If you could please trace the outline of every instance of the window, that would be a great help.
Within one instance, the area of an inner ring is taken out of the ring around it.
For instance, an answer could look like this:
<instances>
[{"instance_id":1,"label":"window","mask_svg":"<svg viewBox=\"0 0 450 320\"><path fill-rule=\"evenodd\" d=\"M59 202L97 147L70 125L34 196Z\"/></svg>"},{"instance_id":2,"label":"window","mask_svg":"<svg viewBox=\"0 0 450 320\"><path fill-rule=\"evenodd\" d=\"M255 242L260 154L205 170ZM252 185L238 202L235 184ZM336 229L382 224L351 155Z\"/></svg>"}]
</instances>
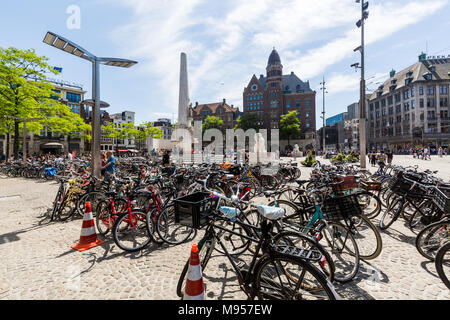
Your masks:
<instances>
[{"instance_id":1,"label":"window","mask_svg":"<svg viewBox=\"0 0 450 320\"><path fill-rule=\"evenodd\" d=\"M387 97L387 99L388 105L392 105L393 103L393 96L391 96Z\"/></svg>"},{"instance_id":2,"label":"window","mask_svg":"<svg viewBox=\"0 0 450 320\"><path fill-rule=\"evenodd\" d=\"M403 93L404 100L409 99L409 90L405 90Z\"/></svg>"},{"instance_id":3,"label":"window","mask_svg":"<svg viewBox=\"0 0 450 320\"><path fill-rule=\"evenodd\" d=\"M70 110L74 113L78 113L79 115L79 105L72 104L68 104L68 106L72 109Z\"/></svg>"},{"instance_id":4,"label":"window","mask_svg":"<svg viewBox=\"0 0 450 320\"><path fill-rule=\"evenodd\" d=\"M310 124L308 123L306 123L306 127L309 128L310 126Z\"/></svg>"},{"instance_id":5,"label":"window","mask_svg":"<svg viewBox=\"0 0 450 320\"><path fill-rule=\"evenodd\" d=\"M448 86L445 85L441 85L439 88L440 94L447 94L448 90Z\"/></svg>"},{"instance_id":6,"label":"window","mask_svg":"<svg viewBox=\"0 0 450 320\"><path fill-rule=\"evenodd\" d=\"M411 109L415 109L415 100L411 100Z\"/></svg>"},{"instance_id":7,"label":"window","mask_svg":"<svg viewBox=\"0 0 450 320\"><path fill-rule=\"evenodd\" d=\"M401 93L397 93L399 94L395 94L395 102L397 103L401 101Z\"/></svg>"},{"instance_id":8,"label":"window","mask_svg":"<svg viewBox=\"0 0 450 320\"><path fill-rule=\"evenodd\" d=\"M424 99L422 98L419 100L420 108L423 108L424 106Z\"/></svg>"},{"instance_id":9,"label":"window","mask_svg":"<svg viewBox=\"0 0 450 320\"><path fill-rule=\"evenodd\" d=\"M379 103L377 100L375 103L375 109L379 109Z\"/></svg>"},{"instance_id":10,"label":"window","mask_svg":"<svg viewBox=\"0 0 450 320\"><path fill-rule=\"evenodd\" d=\"M306 112L306 118L309 118L310 117L310 113L308 112Z\"/></svg>"},{"instance_id":11,"label":"window","mask_svg":"<svg viewBox=\"0 0 450 320\"><path fill-rule=\"evenodd\" d=\"M397 105L396 108L396 113L400 113L401 111L401 105Z\"/></svg>"},{"instance_id":12,"label":"window","mask_svg":"<svg viewBox=\"0 0 450 320\"><path fill-rule=\"evenodd\" d=\"M419 95L423 95L423 87L421 86L419 86Z\"/></svg>"},{"instance_id":13,"label":"window","mask_svg":"<svg viewBox=\"0 0 450 320\"><path fill-rule=\"evenodd\" d=\"M300 107L300 101L296 101L296 107Z\"/></svg>"},{"instance_id":14,"label":"window","mask_svg":"<svg viewBox=\"0 0 450 320\"><path fill-rule=\"evenodd\" d=\"M387 114L387 110L386 109L382 109L382 116L385 116Z\"/></svg>"},{"instance_id":15,"label":"window","mask_svg":"<svg viewBox=\"0 0 450 320\"><path fill-rule=\"evenodd\" d=\"M414 97L415 95L415 89L413 86L411 89L411 97Z\"/></svg>"},{"instance_id":16,"label":"window","mask_svg":"<svg viewBox=\"0 0 450 320\"><path fill-rule=\"evenodd\" d=\"M373 111L374 110L374 106L372 102L370 105L370 111Z\"/></svg>"},{"instance_id":17,"label":"window","mask_svg":"<svg viewBox=\"0 0 450 320\"><path fill-rule=\"evenodd\" d=\"M434 86L427 86L427 95L433 95L434 93Z\"/></svg>"},{"instance_id":18,"label":"window","mask_svg":"<svg viewBox=\"0 0 450 320\"><path fill-rule=\"evenodd\" d=\"M310 100L306 100L305 102L305 106L308 107L310 106Z\"/></svg>"},{"instance_id":19,"label":"window","mask_svg":"<svg viewBox=\"0 0 450 320\"><path fill-rule=\"evenodd\" d=\"M278 101L273 100L272 102L271 100L270 107L273 108L278 108Z\"/></svg>"},{"instance_id":20,"label":"window","mask_svg":"<svg viewBox=\"0 0 450 320\"><path fill-rule=\"evenodd\" d=\"M391 116L394 112L394 108L391 106L390 108L389 106L389 111L388 111Z\"/></svg>"},{"instance_id":21,"label":"window","mask_svg":"<svg viewBox=\"0 0 450 320\"><path fill-rule=\"evenodd\" d=\"M447 107L448 105L448 100L445 96L445 98L440 98L440 106L443 107Z\"/></svg>"},{"instance_id":22,"label":"window","mask_svg":"<svg viewBox=\"0 0 450 320\"><path fill-rule=\"evenodd\" d=\"M410 102L406 102L405 104L404 102L404 111L409 111L409 106L410 108L409 103Z\"/></svg>"},{"instance_id":23,"label":"window","mask_svg":"<svg viewBox=\"0 0 450 320\"><path fill-rule=\"evenodd\" d=\"M385 107L386 105L386 99L382 99L384 100L381 100L381 107Z\"/></svg>"},{"instance_id":24,"label":"window","mask_svg":"<svg viewBox=\"0 0 450 320\"><path fill-rule=\"evenodd\" d=\"M398 116L397 117L396 119L398 124L399 123L401 122L401 116L400 115Z\"/></svg>"},{"instance_id":25,"label":"window","mask_svg":"<svg viewBox=\"0 0 450 320\"><path fill-rule=\"evenodd\" d=\"M434 99L432 98L427 98L427 107L432 107L436 106L434 104Z\"/></svg>"},{"instance_id":26,"label":"window","mask_svg":"<svg viewBox=\"0 0 450 320\"><path fill-rule=\"evenodd\" d=\"M286 107L289 108L290 108L290 103L287 103Z\"/></svg>"},{"instance_id":27,"label":"window","mask_svg":"<svg viewBox=\"0 0 450 320\"><path fill-rule=\"evenodd\" d=\"M73 93L71 92L67 92L66 95L66 99L71 102L75 102L77 103L81 101L81 95L79 94Z\"/></svg>"}]
</instances>

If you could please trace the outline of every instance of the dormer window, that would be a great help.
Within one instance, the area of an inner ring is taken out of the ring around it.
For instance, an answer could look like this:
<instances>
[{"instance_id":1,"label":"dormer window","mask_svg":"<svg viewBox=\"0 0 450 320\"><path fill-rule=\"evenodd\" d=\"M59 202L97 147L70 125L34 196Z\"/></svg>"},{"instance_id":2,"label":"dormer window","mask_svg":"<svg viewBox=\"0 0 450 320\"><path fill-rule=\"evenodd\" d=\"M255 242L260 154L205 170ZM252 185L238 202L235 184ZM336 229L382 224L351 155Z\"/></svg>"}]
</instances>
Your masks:
<instances>
[{"instance_id":1,"label":"dormer window","mask_svg":"<svg viewBox=\"0 0 450 320\"><path fill-rule=\"evenodd\" d=\"M429 69L431 72L435 72L435 66L434 65L430 65L429 68Z\"/></svg>"},{"instance_id":2,"label":"dormer window","mask_svg":"<svg viewBox=\"0 0 450 320\"><path fill-rule=\"evenodd\" d=\"M423 76L425 79L426 80L432 80L432 75L429 71L428 73L424 73Z\"/></svg>"}]
</instances>

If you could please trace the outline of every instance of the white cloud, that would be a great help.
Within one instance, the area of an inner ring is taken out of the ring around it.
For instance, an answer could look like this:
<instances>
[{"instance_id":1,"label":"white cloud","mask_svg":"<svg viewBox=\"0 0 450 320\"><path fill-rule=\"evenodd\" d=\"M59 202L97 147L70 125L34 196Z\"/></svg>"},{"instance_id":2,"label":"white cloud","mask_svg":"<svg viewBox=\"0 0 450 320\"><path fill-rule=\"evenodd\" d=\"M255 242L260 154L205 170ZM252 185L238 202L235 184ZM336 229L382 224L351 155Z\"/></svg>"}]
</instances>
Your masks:
<instances>
[{"instance_id":1,"label":"white cloud","mask_svg":"<svg viewBox=\"0 0 450 320\"><path fill-rule=\"evenodd\" d=\"M242 93L252 74L265 74L265 65L273 45L280 52L285 72L295 71L301 79L308 79L322 74L329 67L349 57L360 58L352 50L359 45L360 35L355 23L359 16L358 6L352 1L330 0L326 1L308 0L269 0L247 1L232 0L219 2L202 0L115 0L123 5L131 7L134 13L133 20L127 25L114 32L119 43L124 42L124 51L130 57L140 61L139 70L151 79L152 90L159 95L158 108L168 113L177 111L180 52L187 52L191 102L208 103L225 99L236 106L242 105ZM366 30L366 44L371 44L392 35L396 32L425 18L444 6L448 0L412 1L408 2L391 0L371 4ZM359 83L358 72L354 77L350 75L333 75L329 82L330 91L348 91Z\"/></svg>"}]
</instances>

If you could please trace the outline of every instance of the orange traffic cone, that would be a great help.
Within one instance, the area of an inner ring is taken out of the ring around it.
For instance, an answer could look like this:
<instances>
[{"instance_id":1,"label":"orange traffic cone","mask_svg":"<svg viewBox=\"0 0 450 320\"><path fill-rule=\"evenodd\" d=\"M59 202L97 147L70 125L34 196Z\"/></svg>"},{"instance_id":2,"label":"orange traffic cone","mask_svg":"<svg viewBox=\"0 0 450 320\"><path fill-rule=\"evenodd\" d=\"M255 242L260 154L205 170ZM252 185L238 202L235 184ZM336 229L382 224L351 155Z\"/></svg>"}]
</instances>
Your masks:
<instances>
[{"instance_id":1,"label":"orange traffic cone","mask_svg":"<svg viewBox=\"0 0 450 320\"><path fill-rule=\"evenodd\" d=\"M79 242L75 243L70 247L81 252L94 247L100 245L105 241L97 239L91 207L89 200L85 206L86 208L83 220L81 233Z\"/></svg>"},{"instance_id":2,"label":"orange traffic cone","mask_svg":"<svg viewBox=\"0 0 450 320\"><path fill-rule=\"evenodd\" d=\"M183 298L183 300L205 300L204 291L204 286L200 264L198 245L194 244L192 246L189 267L187 274L187 278L186 282L185 291Z\"/></svg>"}]
</instances>

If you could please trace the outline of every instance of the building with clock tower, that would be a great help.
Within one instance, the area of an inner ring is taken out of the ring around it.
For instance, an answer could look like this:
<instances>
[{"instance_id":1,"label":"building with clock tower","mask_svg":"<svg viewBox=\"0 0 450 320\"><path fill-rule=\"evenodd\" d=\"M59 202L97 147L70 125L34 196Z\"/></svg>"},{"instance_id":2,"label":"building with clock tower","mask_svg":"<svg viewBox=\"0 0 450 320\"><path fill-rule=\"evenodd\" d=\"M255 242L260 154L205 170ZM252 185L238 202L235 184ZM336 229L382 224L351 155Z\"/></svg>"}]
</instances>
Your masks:
<instances>
[{"instance_id":1,"label":"building with clock tower","mask_svg":"<svg viewBox=\"0 0 450 320\"><path fill-rule=\"evenodd\" d=\"M310 142L314 145L316 127L315 104L315 98L316 92L311 89L308 81L305 82L301 80L292 72L287 75L283 75L283 66L279 54L274 48L269 57L266 69L266 77L261 74L258 79L254 74L243 93L243 113L257 113L258 123L263 129L279 129L279 123L281 115L286 114L292 110L296 110L301 124L301 135L298 140L304 140L296 143L305 146Z\"/></svg>"}]
</instances>

